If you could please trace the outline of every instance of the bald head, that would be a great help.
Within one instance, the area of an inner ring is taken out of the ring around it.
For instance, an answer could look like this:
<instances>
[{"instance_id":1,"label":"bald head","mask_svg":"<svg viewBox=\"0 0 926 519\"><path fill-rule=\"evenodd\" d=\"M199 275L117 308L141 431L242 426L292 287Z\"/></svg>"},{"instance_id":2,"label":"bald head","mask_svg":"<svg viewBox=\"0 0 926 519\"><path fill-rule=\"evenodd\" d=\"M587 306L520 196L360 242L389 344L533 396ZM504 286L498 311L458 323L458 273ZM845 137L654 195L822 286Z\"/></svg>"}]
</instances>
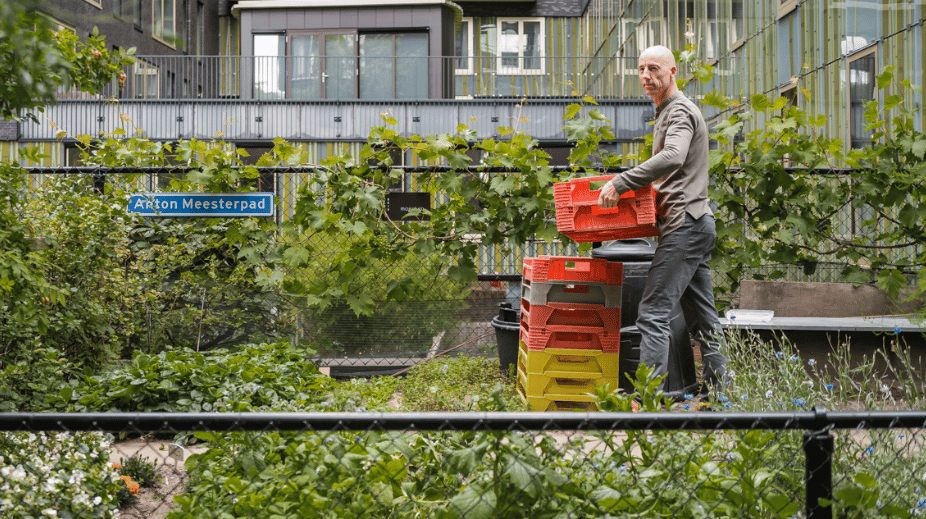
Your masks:
<instances>
[{"instance_id":1,"label":"bald head","mask_svg":"<svg viewBox=\"0 0 926 519\"><path fill-rule=\"evenodd\" d=\"M646 95L650 96L657 105L678 91L675 81L677 70L675 59L670 49L664 46L654 46L646 49L639 57L639 76Z\"/></svg>"},{"instance_id":2,"label":"bald head","mask_svg":"<svg viewBox=\"0 0 926 519\"><path fill-rule=\"evenodd\" d=\"M667 47L659 45L646 48L640 56L641 59L645 57L660 60L670 68L676 66L675 58L671 50Z\"/></svg>"}]
</instances>

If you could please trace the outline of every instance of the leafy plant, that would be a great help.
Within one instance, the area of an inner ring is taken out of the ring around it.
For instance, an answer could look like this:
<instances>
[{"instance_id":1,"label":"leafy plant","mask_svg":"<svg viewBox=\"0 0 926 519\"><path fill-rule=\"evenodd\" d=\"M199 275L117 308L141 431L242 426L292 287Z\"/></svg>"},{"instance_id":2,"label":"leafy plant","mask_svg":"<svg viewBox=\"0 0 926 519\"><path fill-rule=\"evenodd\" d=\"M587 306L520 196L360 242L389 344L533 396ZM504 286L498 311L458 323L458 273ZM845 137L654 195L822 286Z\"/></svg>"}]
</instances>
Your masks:
<instances>
[{"instance_id":1,"label":"leafy plant","mask_svg":"<svg viewBox=\"0 0 926 519\"><path fill-rule=\"evenodd\" d=\"M118 470L121 476L128 476L140 485L144 487L151 487L156 481L156 464L152 461L140 455L134 455L127 459L121 458Z\"/></svg>"},{"instance_id":2,"label":"leafy plant","mask_svg":"<svg viewBox=\"0 0 926 519\"><path fill-rule=\"evenodd\" d=\"M923 275L926 257L914 244L923 243L926 220L923 182L926 177L926 135L914 127L914 111L904 106L910 92L920 90L906 80L895 85L890 66L877 76L877 88L883 91L884 103L871 102L866 105L867 130L872 132L871 146L846 150L846 143L826 137L827 119L788 105L785 98L771 99L759 93L748 99L749 112L735 114L716 125L713 137L722 145L711 153L712 188L711 197L719 206L722 217L718 218L718 247L713 266L722 274L724 290L734 290L750 269L765 265L776 267L766 277L773 279L785 276L785 266L799 266L805 275L813 275L822 264L839 265L841 281L876 284L894 297L916 297L924 293ZM716 92L705 97L705 102L724 110L740 103ZM839 222L849 220L862 223L858 231L849 233ZM737 135L752 127L740 142L733 142ZM802 87L801 91L809 100L809 93Z\"/></svg>"},{"instance_id":3,"label":"leafy plant","mask_svg":"<svg viewBox=\"0 0 926 519\"><path fill-rule=\"evenodd\" d=\"M336 386L333 380L323 375L307 359L314 351L285 343L250 345L233 351L218 349L203 354L187 349L171 350L154 355L137 352L129 363L100 374L75 380L55 394L48 395L48 403L55 408L79 411L254 411L264 409L286 410L307 408L319 404L328 398L327 393Z\"/></svg>"},{"instance_id":4,"label":"leafy plant","mask_svg":"<svg viewBox=\"0 0 926 519\"><path fill-rule=\"evenodd\" d=\"M51 19L40 14L41 2L34 0L8 0L0 4L0 74L5 79L0 84L0 120L19 117L20 110L42 109L47 105L55 102L58 88L67 89L77 84L86 92L96 94L113 80L123 81L122 66L134 63L134 48L127 51L120 49L111 54L104 40L95 27L86 42L81 42L76 34L68 30L53 31ZM25 116L38 123L38 118L30 113Z\"/></svg>"},{"instance_id":5,"label":"leafy plant","mask_svg":"<svg viewBox=\"0 0 926 519\"><path fill-rule=\"evenodd\" d=\"M403 409L410 411L468 411L492 404L495 390L504 403L499 410L504 409L518 410L526 408L518 396L514 386L499 370L497 362L483 357L460 356L452 359L437 359L419 364L410 370L407 375L397 386L397 390L401 392Z\"/></svg>"}]
</instances>

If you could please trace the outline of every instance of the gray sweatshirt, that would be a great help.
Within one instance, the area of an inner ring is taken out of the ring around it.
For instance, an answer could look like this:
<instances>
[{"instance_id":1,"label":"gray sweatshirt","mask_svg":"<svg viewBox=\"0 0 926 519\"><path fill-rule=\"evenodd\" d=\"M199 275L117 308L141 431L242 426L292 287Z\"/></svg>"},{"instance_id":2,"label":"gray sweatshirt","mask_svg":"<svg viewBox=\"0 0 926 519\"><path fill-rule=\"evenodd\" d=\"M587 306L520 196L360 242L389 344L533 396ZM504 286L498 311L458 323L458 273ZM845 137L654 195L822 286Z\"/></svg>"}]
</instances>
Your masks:
<instances>
[{"instance_id":1,"label":"gray sweatshirt","mask_svg":"<svg viewBox=\"0 0 926 519\"><path fill-rule=\"evenodd\" d=\"M705 121L698 107L681 92L677 92L657 106L653 143L653 156L638 166L616 175L612 182L618 194L637 189L652 183L658 194L660 216L657 221L661 237L681 227L684 222L686 212L696 219L706 214L712 214L708 192L708 133Z\"/></svg>"}]
</instances>

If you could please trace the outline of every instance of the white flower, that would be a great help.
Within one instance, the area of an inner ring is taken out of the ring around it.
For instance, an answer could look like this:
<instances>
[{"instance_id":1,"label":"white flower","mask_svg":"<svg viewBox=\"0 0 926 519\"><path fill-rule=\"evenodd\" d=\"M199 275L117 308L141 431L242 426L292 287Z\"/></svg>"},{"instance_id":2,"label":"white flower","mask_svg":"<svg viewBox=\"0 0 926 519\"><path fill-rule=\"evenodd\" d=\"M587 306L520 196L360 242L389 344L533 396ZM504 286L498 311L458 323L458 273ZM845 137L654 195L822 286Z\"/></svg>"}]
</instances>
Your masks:
<instances>
[{"instance_id":1,"label":"white flower","mask_svg":"<svg viewBox=\"0 0 926 519\"><path fill-rule=\"evenodd\" d=\"M93 500L93 505L96 506L101 504L102 500L101 496L96 496Z\"/></svg>"},{"instance_id":2,"label":"white flower","mask_svg":"<svg viewBox=\"0 0 926 519\"><path fill-rule=\"evenodd\" d=\"M57 517L57 511L53 509L49 508L48 509L44 509L41 513L46 516L51 517Z\"/></svg>"},{"instance_id":3,"label":"white flower","mask_svg":"<svg viewBox=\"0 0 926 519\"><path fill-rule=\"evenodd\" d=\"M44 481L42 485L43 489L47 492L54 492L59 484L63 482L55 476Z\"/></svg>"},{"instance_id":4,"label":"white flower","mask_svg":"<svg viewBox=\"0 0 926 519\"><path fill-rule=\"evenodd\" d=\"M773 396L773 391L770 389L765 393L765 397L770 400Z\"/></svg>"},{"instance_id":5,"label":"white flower","mask_svg":"<svg viewBox=\"0 0 926 519\"><path fill-rule=\"evenodd\" d=\"M26 478L26 473L22 465L18 465L12 472L9 477L14 481L23 480Z\"/></svg>"}]
</instances>

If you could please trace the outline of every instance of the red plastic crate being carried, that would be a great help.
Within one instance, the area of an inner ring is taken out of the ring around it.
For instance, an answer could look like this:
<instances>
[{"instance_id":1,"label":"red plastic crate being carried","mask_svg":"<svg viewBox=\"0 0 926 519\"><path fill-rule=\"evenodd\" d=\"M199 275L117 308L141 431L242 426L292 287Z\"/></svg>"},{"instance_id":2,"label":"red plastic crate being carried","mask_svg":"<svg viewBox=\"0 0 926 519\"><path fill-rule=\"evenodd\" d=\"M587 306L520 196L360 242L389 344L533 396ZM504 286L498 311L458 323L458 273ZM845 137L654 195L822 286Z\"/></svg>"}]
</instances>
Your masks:
<instances>
[{"instance_id":1,"label":"red plastic crate being carried","mask_svg":"<svg viewBox=\"0 0 926 519\"><path fill-rule=\"evenodd\" d=\"M602 258L565 257L559 256L540 256L538 257L524 257L522 265L522 277L524 281L529 282L545 283L558 281L569 282L604 283L608 285L621 285L623 278L623 264L619 262L612 262Z\"/></svg>"},{"instance_id":2,"label":"red plastic crate being carried","mask_svg":"<svg viewBox=\"0 0 926 519\"><path fill-rule=\"evenodd\" d=\"M620 353L620 308L607 308L602 305L554 303L549 305L531 305L528 301L521 299L520 340L526 344L529 351L543 351L551 348L596 350L608 353Z\"/></svg>"},{"instance_id":3,"label":"red plastic crate being carried","mask_svg":"<svg viewBox=\"0 0 926 519\"><path fill-rule=\"evenodd\" d=\"M598 176L581 178L555 184L554 190L558 231L578 242L592 242L621 239L657 236L655 190L650 186L622 194L616 208L603 209L598 206L599 190L591 190L591 182L609 182L614 176Z\"/></svg>"}]
</instances>

